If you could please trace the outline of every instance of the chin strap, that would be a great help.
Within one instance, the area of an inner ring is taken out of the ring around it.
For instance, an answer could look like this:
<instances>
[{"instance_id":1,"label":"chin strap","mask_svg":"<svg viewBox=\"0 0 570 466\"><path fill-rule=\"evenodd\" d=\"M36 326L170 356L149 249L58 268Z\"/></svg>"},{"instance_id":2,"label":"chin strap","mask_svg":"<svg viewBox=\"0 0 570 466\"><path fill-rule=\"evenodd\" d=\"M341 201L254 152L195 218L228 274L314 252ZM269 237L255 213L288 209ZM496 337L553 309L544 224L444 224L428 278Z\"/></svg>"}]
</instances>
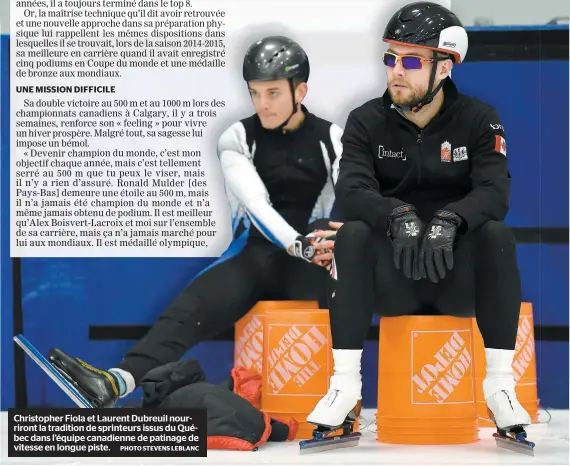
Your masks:
<instances>
[{"instance_id":1,"label":"chin strap","mask_svg":"<svg viewBox=\"0 0 570 466\"><path fill-rule=\"evenodd\" d=\"M408 111L417 112L421 110L424 106L430 104L433 100L435 96L440 90L443 86L447 78L442 80L435 89L432 90L432 87L435 80L435 76L437 71L437 62L448 59L449 58L439 58L436 51L433 51L433 57L434 61L432 67L428 88L423 98L408 106L398 106L401 110Z\"/></svg>"},{"instance_id":2,"label":"chin strap","mask_svg":"<svg viewBox=\"0 0 570 466\"><path fill-rule=\"evenodd\" d=\"M288 124L292 117L296 114L298 110L295 98L294 80L293 78L289 78L288 80L291 92L293 108L293 110L289 117L286 119L284 123L283 123L274 129L277 130L283 131L284 127Z\"/></svg>"}]
</instances>

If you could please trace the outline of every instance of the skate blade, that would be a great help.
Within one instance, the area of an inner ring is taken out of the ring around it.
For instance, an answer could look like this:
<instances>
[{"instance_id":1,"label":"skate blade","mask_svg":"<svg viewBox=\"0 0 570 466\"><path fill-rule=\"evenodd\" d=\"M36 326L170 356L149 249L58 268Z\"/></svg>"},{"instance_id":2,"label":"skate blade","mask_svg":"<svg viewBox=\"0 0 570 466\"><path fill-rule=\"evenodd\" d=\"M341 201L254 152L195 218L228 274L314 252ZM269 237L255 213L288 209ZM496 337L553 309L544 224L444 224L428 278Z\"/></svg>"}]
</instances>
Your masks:
<instances>
[{"instance_id":1,"label":"skate blade","mask_svg":"<svg viewBox=\"0 0 570 466\"><path fill-rule=\"evenodd\" d=\"M93 406L47 359L21 334L13 338L18 345L58 386L61 390L65 392L74 403L81 408L93 408Z\"/></svg>"},{"instance_id":2,"label":"skate blade","mask_svg":"<svg viewBox=\"0 0 570 466\"><path fill-rule=\"evenodd\" d=\"M534 445L531 441L530 444L524 443L516 440L503 437L498 434L494 434L495 439L497 447L503 448L515 452L534 457Z\"/></svg>"},{"instance_id":3,"label":"skate blade","mask_svg":"<svg viewBox=\"0 0 570 466\"><path fill-rule=\"evenodd\" d=\"M299 442L301 455L331 450L335 449L353 447L358 445L361 435L360 431L347 435L330 437L328 438L304 440Z\"/></svg>"}]
</instances>

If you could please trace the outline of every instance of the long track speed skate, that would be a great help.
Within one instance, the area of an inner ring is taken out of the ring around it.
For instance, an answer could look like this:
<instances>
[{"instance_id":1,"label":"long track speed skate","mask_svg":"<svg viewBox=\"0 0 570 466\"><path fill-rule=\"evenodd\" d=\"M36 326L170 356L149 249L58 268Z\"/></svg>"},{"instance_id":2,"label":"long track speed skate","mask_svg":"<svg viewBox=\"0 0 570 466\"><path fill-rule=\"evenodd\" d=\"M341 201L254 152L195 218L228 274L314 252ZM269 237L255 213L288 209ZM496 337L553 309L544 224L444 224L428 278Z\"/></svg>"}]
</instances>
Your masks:
<instances>
[{"instance_id":1,"label":"long track speed skate","mask_svg":"<svg viewBox=\"0 0 570 466\"><path fill-rule=\"evenodd\" d=\"M308 440L303 440L299 442L300 450L300 454L306 454L319 452L342 448L357 446L362 433L353 431L355 422L357 421L360 415L361 405L359 400L357 405L347 416L344 422L338 426L329 426L308 422L316 426L313 432L313 438ZM341 435L334 435L336 431L343 429Z\"/></svg>"},{"instance_id":2,"label":"long track speed skate","mask_svg":"<svg viewBox=\"0 0 570 466\"><path fill-rule=\"evenodd\" d=\"M503 448L515 452L534 457L534 451L535 443L530 441L526 440L527 434L523 426L519 425L511 426L505 428L499 428L497 425L497 432L493 434L497 447ZM493 413L489 409L488 412L491 420L496 423Z\"/></svg>"},{"instance_id":3,"label":"long track speed skate","mask_svg":"<svg viewBox=\"0 0 570 466\"><path fill-rule=\"evenodd\" d=\"M52 348L49 353L48 358L43 357L40 352L21 334L13 338L15 341L32 359L69 397L76 405L82 408L111 408L115 406L119 396L118 379L109 372L94 367L82 360L72 356L57 348Z\"/></svg>"},{"instance_id":4,"label":"long track speed skate","mask_svg":"<svg viewBox=\"0 0 570 466\"><path fill-rule=\"evenodd\" d=\"M83 395L77 386L66 374L51 363L21 334L14 337L15 342L58 386L79 408L94 408L93 404Z\"/></svg>"}]
</instances>

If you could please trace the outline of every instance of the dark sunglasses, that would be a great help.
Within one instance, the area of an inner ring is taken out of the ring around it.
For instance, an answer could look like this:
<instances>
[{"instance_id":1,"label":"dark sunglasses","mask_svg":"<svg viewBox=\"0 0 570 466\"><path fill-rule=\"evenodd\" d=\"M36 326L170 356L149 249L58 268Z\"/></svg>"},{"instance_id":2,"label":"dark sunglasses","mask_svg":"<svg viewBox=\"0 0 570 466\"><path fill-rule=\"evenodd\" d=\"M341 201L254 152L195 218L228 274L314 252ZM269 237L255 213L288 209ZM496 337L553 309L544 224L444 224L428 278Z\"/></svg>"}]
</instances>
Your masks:
<instances>
[{"instance_id":1,"label":"dark sunglasses","mask_svg":"<svg viewBox=\"0 0 570 466\"><path fill-rule=\"evenodd\" d=\"M401 62L404 69L409 70L417 70L421 69L423 63L430 63L434 61L434 59L429 59L417 56L411 55L398 55L391 52L385 52L383 55L383 61L386 66L391 67L395 67L399 60Z\"/></svg>"}]
</instances>

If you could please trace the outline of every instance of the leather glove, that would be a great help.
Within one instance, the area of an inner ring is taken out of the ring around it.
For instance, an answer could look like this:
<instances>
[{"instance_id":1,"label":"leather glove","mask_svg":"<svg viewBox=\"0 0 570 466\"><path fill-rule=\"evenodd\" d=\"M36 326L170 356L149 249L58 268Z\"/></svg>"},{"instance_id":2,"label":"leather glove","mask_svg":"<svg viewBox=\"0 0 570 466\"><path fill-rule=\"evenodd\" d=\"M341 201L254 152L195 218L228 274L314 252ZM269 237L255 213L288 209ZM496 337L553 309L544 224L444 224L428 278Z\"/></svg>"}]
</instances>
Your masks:
<instances>
[{"instance_id":1,"label":"leather glove","mask_svg":"<svg viewBox=\"0 0 570 466\"><path fill-rule=\"evenodd\" d=\"M446 277L446 269L450 271L453 269L453 248L458 228L462 225L463 221L461 217L451 211L441 210L437 210L427 227L424 235L420 252L420 265L422 277L426 279L426 271L430 280L435 283Z\"/></svg>"},{"instance_id":2,"label":"leather glove","mask_svg":"<svg viewBox=\"0 0 570 466\"><path fill-rule=\"evenodd\" d=\"M307 262L311 263L316 253L315 247L313 246L313 242L314 238L309 238L305 236L299 235L291 246L290 255L303 259Z\"/></svg>"},{"instance_id":3,"label":"leather glove","mask_svg":"<svg viewBox=\"0 0 570 466\"><path fill-rule=\"evenodd\" d=\"M417 214L416 209L411 205L407 204L398 207L391 211L388 217L388 229L387 233L392 242L394 254L393 256L395 268L399 270L403 269L404 276L418 281L421 277L419 265L419 253L421 242L422 223Z\"/></svg>"}]
</instances>

